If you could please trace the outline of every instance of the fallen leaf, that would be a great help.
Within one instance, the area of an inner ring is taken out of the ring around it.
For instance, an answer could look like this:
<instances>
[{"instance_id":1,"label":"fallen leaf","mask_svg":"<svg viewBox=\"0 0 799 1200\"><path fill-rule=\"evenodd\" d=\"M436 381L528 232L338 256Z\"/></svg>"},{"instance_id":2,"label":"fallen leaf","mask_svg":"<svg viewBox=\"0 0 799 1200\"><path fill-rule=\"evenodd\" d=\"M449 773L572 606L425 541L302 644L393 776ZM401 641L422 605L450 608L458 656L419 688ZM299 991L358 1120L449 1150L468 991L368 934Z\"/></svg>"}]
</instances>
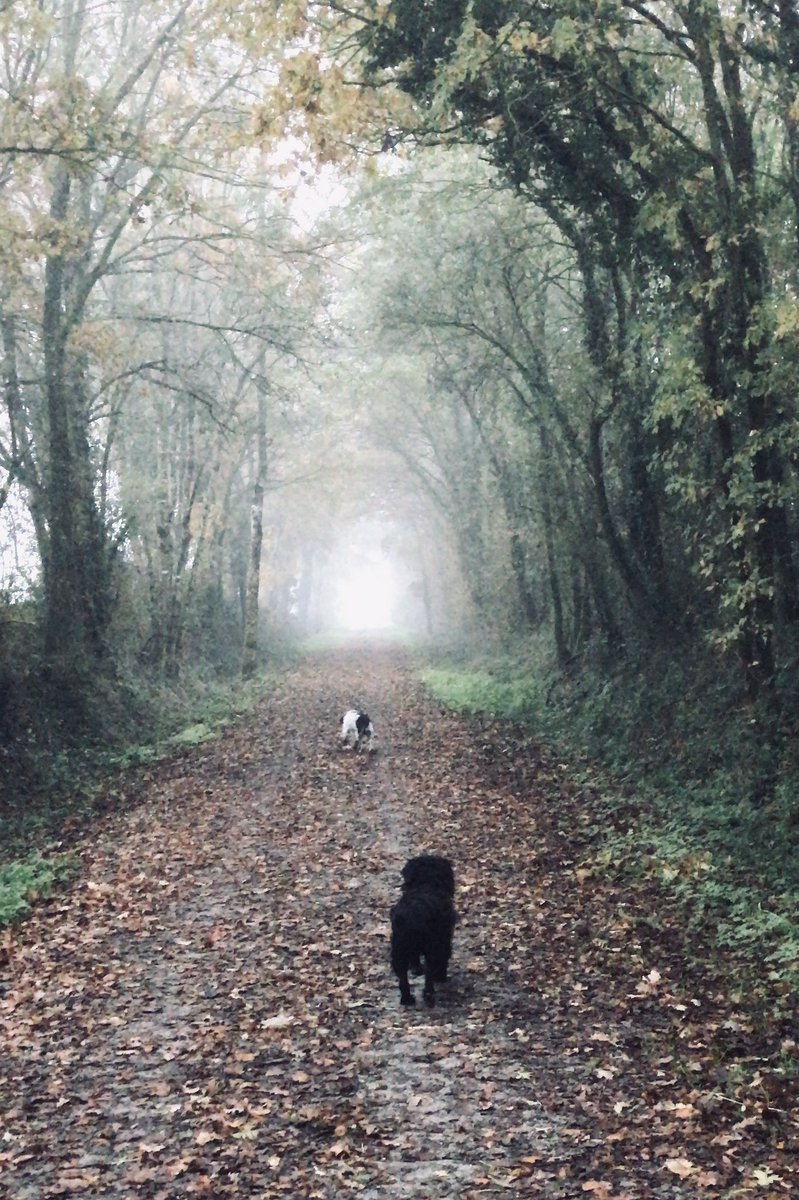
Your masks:
<instances>
[{"instance_id":1,"label":"fallen leaf","mask_svg":"<svg viewBox=\"0 0 799 1200\"><path fill-rule=\"evenodd\" d=\"M672 1158L666 1160L664 1165L667 1170L682 1178L686 1178L693 1174L696 1168L687 1158Z\"/></svg>"}]
</instances>

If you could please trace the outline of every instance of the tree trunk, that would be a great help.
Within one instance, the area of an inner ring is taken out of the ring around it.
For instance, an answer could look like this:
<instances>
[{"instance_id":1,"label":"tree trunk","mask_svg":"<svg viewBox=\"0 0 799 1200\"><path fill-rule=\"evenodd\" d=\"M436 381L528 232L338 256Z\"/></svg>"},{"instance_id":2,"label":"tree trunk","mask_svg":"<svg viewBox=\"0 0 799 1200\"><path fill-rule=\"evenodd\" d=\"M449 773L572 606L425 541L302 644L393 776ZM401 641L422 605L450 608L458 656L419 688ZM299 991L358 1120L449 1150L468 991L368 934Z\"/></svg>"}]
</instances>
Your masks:
<instances>
[{"instance_id":1,"label":"tree trunk","mask_svg":"<svg viewBox=\"0 0 799 1200\"><path fill-rule=\"evenodd\" d=\"M261 559L263 536L263 511L267 469L267 435L266 431L267 415L265 388L259 383L257 387L258 405L257 410L256 465L251 508L250 556L245 601L242 661L242 676L250 679L255 673L258 663L259 606L261 575Z\"/></svg>"},{"instance_id":2,"label":"tree trunk","mask_svg":"<svg viewBox=\"0 0 799 1200\"><path fill-rule=\"evenodd\" d=\"M57 249L46 259L44 276L43 341L49 472L46 494L48 545L44 561L46 653L55 674L78 681L76 676L90 674L94 663L103 655L110 610L110 582L111 556L94 496L94 472L88 438L84 379L79 364L67 351L68 327L64 314L67 286L67 263ZM65 220L69 204L70 182L67 170L59 166L50 214L59 225Z\"/></svg>"},{"instance_id":3,"label":"tree trunk","mask_svg":"<svg viewBox=\"0 0 799 1200\"><path fill-rule=\"evenodd\" d=\"M422 538L417 532L417 554L421 576L421 595L425 619L425 625L427 636L432 640L435 630L433 612L432 592L429 572L427 566L427 558Z\"/></svg>"},{"instance_id":4,"label":"tree trunk","mask_svg":"<svg viewBox=\"0 0 799 1200\"><path fill-rule=\"evenodd\" d=\"M545 474L549 468L550 447L544 423L539 426L541 450L541 507L553 617L553 629L558 665L563 669L567 668L572 658L572 654L566 642L562 599L559 580L549 493L549 482Z\"/></svg>"}]
</instances>

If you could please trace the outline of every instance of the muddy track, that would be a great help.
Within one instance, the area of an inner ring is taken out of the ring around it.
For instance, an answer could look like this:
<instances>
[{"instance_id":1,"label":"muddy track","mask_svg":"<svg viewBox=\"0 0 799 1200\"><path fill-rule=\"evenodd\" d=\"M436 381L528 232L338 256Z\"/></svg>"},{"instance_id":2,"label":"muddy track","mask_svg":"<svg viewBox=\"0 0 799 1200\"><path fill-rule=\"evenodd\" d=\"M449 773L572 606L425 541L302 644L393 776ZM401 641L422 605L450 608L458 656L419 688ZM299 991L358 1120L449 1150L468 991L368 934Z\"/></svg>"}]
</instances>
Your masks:
<instances>
[{"instance_id":1,"label":"muddy track","mask_svg":"<svg viewBox=\"0 0 799 1200\"><path fill-rule=\"evenodd\" d=\"M590 842L589 814L558 764L546 764L531 741L446 714L424 697L400 653L361 646L288 670L258 713L214 743L141 776L127 801L80 844L81 874L69 891L38 909L7 947L0 985L0 1195L18 1200L75 1195L173 1200L188 1196L339 1197L353 1193L377 1200L496 1196L721 1197L759 1187L755 1172L766 1164L783 1189L794 1171L796 1129L790 1113L776 1132L761 1113L738 1132L724 1104L701 1103L722 1088L699 1061L697 1010L717 1027L715 997L681 974L679 950L654 952L636 932L636 903L577 864ZM450 982L440 988L437 1008L402 1009L388 965L388 911L405 857L421 850L447 852L456 862L460 916ZM336 743L336 717L353 701L370 707L380 749L372 756L341 752Z\"/></svg>"}]
</instances>

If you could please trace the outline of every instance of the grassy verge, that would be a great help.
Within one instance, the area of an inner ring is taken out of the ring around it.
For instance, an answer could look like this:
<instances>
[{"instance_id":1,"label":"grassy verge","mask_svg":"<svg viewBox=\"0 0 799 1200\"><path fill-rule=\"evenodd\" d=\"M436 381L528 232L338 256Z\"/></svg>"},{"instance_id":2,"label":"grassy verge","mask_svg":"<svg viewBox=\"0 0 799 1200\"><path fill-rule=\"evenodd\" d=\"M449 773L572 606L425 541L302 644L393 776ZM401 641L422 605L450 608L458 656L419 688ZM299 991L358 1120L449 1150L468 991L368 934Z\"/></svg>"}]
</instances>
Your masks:
<instances>
[{"instance_id":1,"label":"grassy verge","mask_svg":"<svg viewBox=\"0 0 799 1200\"><path fill-rule=\"evenodd\" d=\"M799 985L799 764L787 753L777 787L769 802L758 806L751 801L761 752L749 709L733 700L733 683L701 665L651 661L612 678L587 670L568 680L554 676L528 653L435 664L421 672L426 686L439 701L463 712L522 723L556 754L573 762L576 780L586 785L586 802L596 809L596 855L590 866L620 873L646 873L685 904L686 922L712 928L715 943L759 962L764 973Z\"/></svg>"}]
</instances>

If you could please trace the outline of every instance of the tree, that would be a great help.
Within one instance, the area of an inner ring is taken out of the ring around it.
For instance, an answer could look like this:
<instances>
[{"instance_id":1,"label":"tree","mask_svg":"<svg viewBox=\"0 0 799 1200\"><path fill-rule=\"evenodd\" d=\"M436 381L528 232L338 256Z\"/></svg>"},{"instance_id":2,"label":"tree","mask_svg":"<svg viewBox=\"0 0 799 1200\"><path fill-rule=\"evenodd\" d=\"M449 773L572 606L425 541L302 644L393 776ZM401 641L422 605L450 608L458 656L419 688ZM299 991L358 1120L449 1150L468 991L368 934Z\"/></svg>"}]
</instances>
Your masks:
<instances>
[{"instance_id":1,"label":"tree","mask_svg":"<svg viewBox=\"0 0 799 1200\"><path fill-rule=\"evenodd\" d=\"M511 2L417 4L396 0L378 9L348 10L343 27L364 46L370 83L397 84L420 105L416 135L479 144L512 185L547 213L578 255L584 293L585 345L603 385L602 405L619 405L626 392L633 484L640 498L638 541L653 550L645 567L664 582L660 538L646 470L647 441L657 437L658 463L671 494L680 496L696 572L710 582L716 602L715 637L738 645L750 696L774 710L778 647L796 635L796 525L791 500L796 421L793 395L771 366L784 355L778 314L795 291L796 246L766 232L796 225L796 116L788 102L790 69L796 63L797 23L793 6L702 3L653 6L631 0L609 0L598 5L569 0L534 9ZM646 331L652 324L675 334L646 349ZM638 346L637 382L623 364ZM594 469L600 440L593 438Z\"/></svg>"},{"instance_id":2,"label":"tree","mask_svg":"<svg viewBox=\"0 0 799 1200\"><path fill-rule=\"evenodd\" d=\"M213 0L185 0L165 13L159 3L88 5L82 0L60 5L16 5L4 20L4 143L0 156L4 224L16 237L0 246L0 268L6 281L1 318L8 438L3 454L11 476L26 488L37 530L43 575L45 648L56 688L80 691L107 653L126 525L108 509L112 442L119 430L125 379L130 397L138 382L184 394L192 407L191 386L177 380L168 341L152 356L127 358L114 331L185 320L196 330L213 331L204 317L133 308L136 278L163 279L167 260L177 272L199 265L206 277L214 273L224 245L251 239L251 215L231 202L231 190L247 188L247 204L263 205L264 185L255 178L265 159L244 139L262 102L253 85L260 77L265 92L273 65L253 32L270 28L262 9L242 7L233 23ZM264 336L265 322L236 330L236 318L216 317L217 336ZM197 493L190 488L178 561L188 553L190 514L196 510ZM18 363L25 358L25 384Z\"/></svg>"},{"instance_id":3,"label":"tree","mask_svg":"<svg viewBox=\"0 0 799 1200\"><path fill-rule=\"evenodd\" d=\"M546 214L496 188L496 176L461 153L454 171L451 151L448 162L437 156L373 187L371 240L360 234L361 253L352 265L352 293L367 292L368 338L375 339L375 314L381 316L381 352L390 359L412 337L415 351L424 355L425 382L407 385L408 393L429 393L428 441L434 434L437 419L445 428L452 403L466 410L466 420L480 440L482 468L494 478L493 504L505 517L493 523L496 539L507 544L519 602L515 625L537 625L547 610L541 598L551 593L554 610L564 611L555 573L563 572L577 601L572 633L558 638L564 660L570 658L589 626L586 604L591 606L594 630L602 631L617 654L625 636L664 636L677 624L669 607L660 527L670 506L661 483L647 473L639 486L652 512L631 491L643 469L642 428L627 413L632 404L608 391L606 372L597 372L584 338L585 291L578 257L562 240ZM549 584L542 586L541 567L544 548L549 547ZM396 441L403 424L396 419L382 435ZM452 446L442 456L447 469L458 469ZM638 433L638 455L628 467L630 444ZM557 553L551 514L558 512ZM410 444L405 457L425 461ZM465 532L465 545L476 545L475 535ZM453 512L463 515L469 508L456 502ZM414 413L418 401L402 401Z\"/></svg>"}]
</instances>

